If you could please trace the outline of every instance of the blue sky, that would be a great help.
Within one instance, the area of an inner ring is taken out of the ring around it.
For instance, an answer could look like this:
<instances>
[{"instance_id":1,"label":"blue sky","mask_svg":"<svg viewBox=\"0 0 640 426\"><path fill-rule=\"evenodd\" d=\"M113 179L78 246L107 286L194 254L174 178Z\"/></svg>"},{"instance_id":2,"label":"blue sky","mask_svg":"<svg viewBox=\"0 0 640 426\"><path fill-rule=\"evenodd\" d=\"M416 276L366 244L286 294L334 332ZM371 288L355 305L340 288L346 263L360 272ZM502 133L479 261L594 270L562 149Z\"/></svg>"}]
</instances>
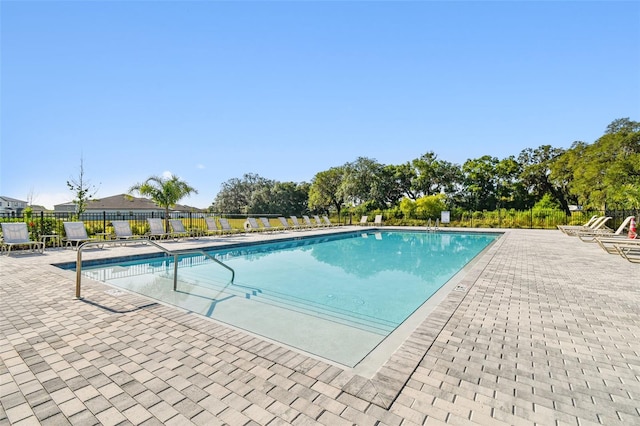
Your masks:
<instances>
[{"instance_id":1,"label":"blue sky","mask_svg":"<svg viewBox=\"0 0 640 426\"><path fill-rule=\"evenodd\" d=\"M546 144L567 149L573 141L595 142L612 120L625 117L640 121L640 2L576 2L304 1L175 2L167 1L4 1L0 3L1 30L0 121L1 153L0 194L50 207L74 198L65 181L78 177L81 157L86 177L98 190L96 198L122 193L153 174L174 173L200 192L181 202L199 207L209 207L223 182L250 172L279 181L309 182L316 173L365 156L384 164L402 164L432 150L441 159L460 164L487 154L501 159Z\"/></svg>"}]
</instances>

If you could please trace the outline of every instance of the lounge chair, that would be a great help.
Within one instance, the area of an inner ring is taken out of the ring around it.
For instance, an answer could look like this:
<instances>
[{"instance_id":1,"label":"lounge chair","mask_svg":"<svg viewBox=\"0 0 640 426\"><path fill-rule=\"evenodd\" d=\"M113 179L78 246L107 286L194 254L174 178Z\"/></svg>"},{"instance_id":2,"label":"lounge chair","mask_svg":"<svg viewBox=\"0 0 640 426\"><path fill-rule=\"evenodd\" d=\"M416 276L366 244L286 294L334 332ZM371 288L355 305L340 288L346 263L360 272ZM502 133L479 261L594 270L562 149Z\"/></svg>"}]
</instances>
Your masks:
<instances>
[{"instance_id":1,"label":"lounge chair","mask_svg":"<svg viewBox=\"0 0 640 426\"><path fill-rule=\"evenodd\" d=\"M576 234L582 241L589 242L594 242L597 236L616 237L614 236L628 237L623 232L630 224L632 219L635 219L635 216L628 216L621 224L616 231L609 230L608 228L602 229L596 229L592 231L581 231Z\"/></svg>"},{"instance_id":2,"label":"lounge chair","mask_svg":"<svg viewBox=\"0 0 640 426\"><path fill-rule=\"evenodd\" d=\"M199 238L200 234L199 231L193 230L189 230L185 229L184 225L181 219L170 219L169 221L172 231L172 237L178 239L182 237L190 237Z\"/></svg>"},{"instance_id":3,"label":"lounge chair","mask_svg":"<svg viewBox=\"0 0 640 426\"><path fill-rule=\"evenodd\" d=\"M359 223L358 224L362 226L367 226L368 224L368 217L367 215L363 215L361 218Z\"/></svg>"},{"instance_id":4,"label":"lounge chair","mask_svg":"<svg viewBox=\"0 0 640 426\"><path fill-rule=\"evenodd\" d=\"M3 235L2 250L7 250L7 255L9 256L13 247L16 246L28 246L31 251L40 250L40 253L44 253L44 242L30 240L27 224L23 222L16 222L14 223L2 223L1 226Z\"/></svg>"},{"instance_id":5,"label":"lounge chair","mask_svg":"<svg viewBox=\"0 0 640 426\"><path fill-rule=\"evenodd\" d=\"M219 218L220 228L221 226L221 232L227 234L238 233L242 232L241 230L231 227L231 226L226 218Z\"/></svg>"},{"instance_id":6,"label":"lounge chair","mask_svg":"<svg viewBox=\"0 0 640 426\"><path fill-rule=\"evenodd\" d=\"M324 222L323 221L319 216L320 215L313 215L314 220L315 220L317 228L318 227L327 227L328 225Z\"/></svg>"},{"instance_id":7,"label":"lounge chair","mask_svg":"<svg viewBox=\"0 0 640 426\"><path fill-rule=\"evenodd\" d=\"M302 216L305 226L309 228L313 228L317 227L317 225L313 223L307 215L304 215Z\"/></svg>"},{"instance_id":8,"label":"lounge chair","mask_svg":"<svg viewBox=\"0 0 640 426\"><path fill-rule=\"evenodd\" d=\"M325 225L329 227L338 226L340 226L340 223L332 223L328 217L327 215L323 215L322 217L322 221L323 219Z\"/></svg>"},{"instance_id":9,"label":"lounge chair","mask_svg":"<svg viewBox=\"0 0 640 426\"><path fill-rule=\"evenodd\" d=\"M222 230L218 228L218 226L214 217L206 217L205 221L207 228L202 234L206 236L222 234Z\"/></svg>"},{"instance_id":10,"label":"lounge chair","mask_svg":"<svg viewBox=\"0 0 640 426\"><path fill-rule=\"evenodd\" d=\"M284 217L278 217L278 221L279 220L281 224L281 228L284 230L288 230L293 228L292 227L289 223L287 219Z\"/></svg>"},{"instance_id":11,"label":"lounge chair","mask_svg":"<svg viewBox=\"0 0 640 426\"><path fill-rule=\"evenodd\" d=\"M150 231L147 233L147 237L152 240L157 239L157 240L168 239L174 235L170 232L166 232L164 226L163 220L159 218L148 218L147 221L149 225Z\"/></svg>"},{"instance_id":12,"label":"lounge chair","mask_svg":"<svg viewBox=\"0 0 640 426\"><path fill-rule=\"evenodd\" d=\"M269 232L273 232L282 230L282 227L274 227L270 222L268 218L264 217L260 217L259 219L265 231Z\"/></svg>"},{"instance_id":13,"label":"lounge chair","mask_svg":"<svg viewBox=\"0 0 640 426\"><path fill-rule=\"evenodd\" d=\"M301 224L296 216L290 216L293 226L294 229L299 229L301 230L307 228L307 225L305 224Z\"/></svg>"},{"instance_id":14,"label":"lounge chair","mask_svg":"<svg viewBox=\"0 0 640 426\"><path fill-rule=\"evenodd\" d=\"M244 225L245 232L256 232L260 231L260 227L256 219L252 217L248 217L244 224Z\"/></svg>"},{"instance_id":15,"label":"lounge chair","mask_svg":"<svg viewBox=\"0 0 640 426\"><path fill-rule=\"evenodd\" d=\"M114 229L115 236L114 239L119 240L137 241L139 240L143 241L147 239L145 236L133 235L129 221L125 220L115 220L111 222Z\"/></svg>"},{"instance_id":16,"label":"lounge chair","mask_svg":"<svg viewBox=\"0 0 640 426\"><path fill-rule=\"evenodd\" d=\"M85 226L83 222L64 222L63 224L65 232L65 236L63 240L66 247L75 247L76 249L83 243L85 242L100 241L96 238L90 238L87 233ZM100 248L104 248L103 244Z\"/></svg>"},{"instance_id":17,"label":"lounge chair","mask_svg":"<svg viewBox=\"0 0 640 426\"><path fill-rule=\"evenodd\" d=\"M373 223L375 227L376 226L383 226L383 224L382 215L380 214L378 215L376 215Z\"/></svg>"},{"instance_id":18,"label":"lounge chair","mask_svg":"<svg viewBox=\"0 0 640 426\"><path fill-rule=\"evenodd\" d=\"M591 226L600 216L596 215L593 215L587 222L582 225L557 225L557 228L563 232L565 232L565 230L578 229L585 229Z\"/></svg>"},{"instance_id":19,"label":"lounge chair","mask_svg":"<svg viewBox=\"0 0 640 426\"><path fill-rule=\"evenodd\" d=\"M581 232L591 232L597 230L609 229L604 226L608 221L612 219L612 217L604 216L606 217L601 217L597 219L588 227L584 229L577 228L575 229L564 229L565 234L572 236L576 236Z\"/></svg>"},{"instance_id":20,"label":"lounge chair","mask_svg":"<svg viewBox=\"0 0 640 426\"><path fill-rule=\"evenodd\" d=\"M622 241L614 245L616 250L622 257L630 262L635 263L640 263L640 240L634 239L627 239L626 241Z\"/></svg>"},{"instance_id":21,"label":"lounge chair","mask_svg":"<svg viewBox=\"0 0 640 426\"><path fill-rule=\"evenodd\" d=\"M596 236L593 241L598 244L602 249L608 253L613 254L618 254L618 252L614 245L628 241L638 241L640 240L630 239L622 235L618 236L608 236L605 235L601 236Z\"/></svg>"}]
</instances>

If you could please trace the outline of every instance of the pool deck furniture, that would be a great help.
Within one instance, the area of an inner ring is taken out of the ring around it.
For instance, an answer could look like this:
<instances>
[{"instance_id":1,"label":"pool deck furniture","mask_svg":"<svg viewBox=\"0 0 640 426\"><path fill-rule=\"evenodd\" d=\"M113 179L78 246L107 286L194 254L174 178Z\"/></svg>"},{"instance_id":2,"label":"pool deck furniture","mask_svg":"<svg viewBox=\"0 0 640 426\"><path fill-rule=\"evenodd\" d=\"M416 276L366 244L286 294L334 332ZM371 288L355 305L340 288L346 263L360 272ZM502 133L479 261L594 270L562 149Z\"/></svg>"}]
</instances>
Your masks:
<instances>
[{"instance_id":1,"label":"pool deck furniture","mask_svg":"<svg viewBox=\"0 0 640 426\"><path fill-rule=\"evenodd\" d=\"M596 237L601 236L620 236L622 235L627 236L623 233L627 227L628 228L630 224L632 219L635 219L635 216L628 216L622 223L615 231L609 230L608 228L602 229L598 229L590 231L581 231L576 234L582 241L589 242L594 242Z\"/></svg>"},{"instance_id":2,"label":"pool deck furniture","mask_svg":"<svg viewBox=\"0 0 640 426\"><path fill-rule=\"evenodd\" d=\"M368 226L369 224L368 220L368 216L367 215L363 215L360 220L358 224L358 225L363 226Z\"/></svg>"},{"instance_id":3,"label":"pool deck furniture","mask_svg":"<svg viewBox=\"0 0 640 426\"><path fill-rule=\"evenodd\" d=\"M2 233L2 241L1 250L7 252L7 256L10 256L13 247L28 246L31 252L40 251L40 253L44 253L45 245L43 241L34 241L30 239L27 224L23 222L14 222L10 223L1 223Z\"/></svg>"},{"instance_id":4,"label":"pool deck furniture","mask_svg":"<svg viewBox=\"0 0 640 426\"><path fill-rule=\"evenodd\" d=\"M604 226L608 221L612 219L612 217L604 216L597 219L589 226L585 228L578 228L564 229L563 232L568 235L573 236L577 236L581 232L592 232L598 230L602 230L609 229Z\"/></svg>"},{"instance_id":5,"label":"pool deck furniture","mask_svg":"<svg viewBox=\"0 0 640 426\"><path fill-rule=\"evenodd\" d=\"M176 238L172 232L167 232L164 227L164 220L160 218L148 218L147 221L149 225L149 231L146 235L149 239L154 240L161 240L171 238Z\"/></svg>"},{"instance_id":6,"label":"pool deck furniture","mask_svg":"<svg viewBox=\"0 0 640 426\"><path fill-rule=\"evenodd\" d=\"M261 231L261 228L256 218L252 217L248 217L245 221L244 224L244 228L245 232L249 233L252 232L257 232Z\"/></svg>"},{"instance_id":7,"label":"pool deck furniture","mask_svg":"<svg viewBox=\"0 0 640 426\"><path fill-rule=\"evenodd\" d=\"M222 234L228 235L231 234L242 233L243 231L232 227L226 218L219 218L219 221L221 229Z\"/></svg>"},{"instance_id":8,"label":"pool deck furniture","mask_svg":"<svg viewBox=\"0 0 640 426\"><path fill-rule=\"evenodd\" d=\"M303 230L308 228L308 226L306 224L302 223L301 224L296 216L290 216L293 226L294 229L298 229Z\"/></svg>"},{"instance_id":9,"label":"pool deck furniture","mask_svg":"<svg viewBox=\"0 0 640 426\"><path fill-rule=\"evenodd\" d=\"M279 227L275 227L271 225L269 219L265 217L259 217L260 222L262 225L263 230L267 232L274 232L280 230L280 228Z\"/></svg>"},{"instance_id":10,"label":"pool deck furniture","mask_svg":"<svg viewBox=\"0 0 640 426\"><path fill-rule=\"evenodd\" d=\"M135 243L139 242L143 242L148 239L148 236L142 236L133 234L129 221L125 220L115 220L110 222L114 230L114 234L110 236L116 240L120 240L123 244L127 242L131 242Z\"/></svg>"},{"instance_id":11,"label":"pool deck furniture","mask_svg":"<svg viewBox=\"0 0 640 426\"><path fill-rule=\"evenodd\" d=\"M169 221L172 231L172 235L176 238L186 237L199 238L201 234L200 230L196 229L186 229L181 219L170 219Z\"/></svg>"},{"instance_id":12,"label":"pool deck furniture","mask_svg":"<svg viewBox=\"0 0 640 426\"><path fill-rule=\"evenodd\" d=\"M281 226L279 227L283 230L288 230L293 229L291 225L289 224L288 220L284 217L281 216L277 218L279 219Z\"/></svg>"},{"instance_id":13,"label":"pool deck furniture","mask_svg":"<svg viewBox=\"0 0 640 426\"><path fill-rule=\"evenodd\" d=\"M380 214L379 214L375 216L373 224L375 226L383 226L383 216Z\"/></svg>"},{"instance_id":14,"label":"pool deck furniture","mask_svg":"<svg viewBox=\"0 0 640 426\"><path fill-rule=\"evenodd\" d=\"M71 247L77 249L80 244L87 242L96 241L100 240L97 238L90 238L87 233L85 226L83 222L63 222L65 232L65 236L63 240L65 247ZM103 246L99 247L103 249Z\"/></svg>"},{"instance_id":15,"label":"pool deck furniture","mask_svg":"<svg viewBox=\"0 0 640 426\"><path fill-rule=\"evenodd\" d=\"M206 222L207 229L202 232L202 235L206 236L217 235L221 235L224 231L218 227L215 217L206 217L205 220L205 224Z\"/></svg>"},{"instance_id":16,"label":"pool deck furniture","mask_svg":"<svg viewBox=\"0 0 640 426\"><path fill-rule=\"evenodd\" d=\"M625 241L621 241L613 245L614 246L619 255L628 261L634 263L640 263L640 240L636 239L628 239Z\"/></svg>"},{"instance_id":17,"label":"pool deck furniture","mask_svg":"<svg viewBox=\"0 0 640 426\"><path fill-rule=\"evenodd\" d=\"M563 232L565 232L565 230L576 229L581 229L586 230L586 229L591 227L596 220L602 216L594 215L587 222L582 225L557 225L557 228Z\"/></svg>"}]
</instances>

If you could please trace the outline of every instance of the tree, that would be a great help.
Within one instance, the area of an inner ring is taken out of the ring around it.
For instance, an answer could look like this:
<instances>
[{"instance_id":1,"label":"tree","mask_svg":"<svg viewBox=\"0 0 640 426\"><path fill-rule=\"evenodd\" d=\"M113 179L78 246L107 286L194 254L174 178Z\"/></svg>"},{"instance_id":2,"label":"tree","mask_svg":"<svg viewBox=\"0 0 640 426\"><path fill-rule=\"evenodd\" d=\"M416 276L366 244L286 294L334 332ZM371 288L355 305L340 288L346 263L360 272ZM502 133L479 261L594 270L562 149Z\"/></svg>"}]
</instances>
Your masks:
<instances>
[{"instance_id":1,"label":"tree","mask_svg":"<svg viewBox=\"0 0 640 426\"><path fill-rule=\"evenodd\" d=\"M241 178L233 178L223 183L221 191L217 194L212 206L215 211L236 214L246 214L252 211L257 211L256 204L261 203L268 191L276 182L262 177L256 174L248 173Z\"/></svg>"},{"instance_id":2,"label":"tree","mask_svg":"<svg viewBox=\"0 0 640 426\"><path fill-rule=\"evenodd\" d=\"M88 201L92 200L97 192L98 188L91 184L85 177L83 156L81 154L79 173L76 178L72 178L66 182L68 187L75 195L73 202L76 206L76 212L78 217L86 211Z\"/></svg>"},{"instance_id":3,"label":"tree","mask_svg":"<svg viewBox=\"0 0 640 426\"><path fill-rule=\"evenodd\" d=\"M339 191L340 195L347 201L357 205L370 201L374 201L374 194L372 194L372 190L374 182L382 173L383 166L374 159L363 157L358 157L355 161L344 165L344 174Z\"/></svg>"},{"instance_id":4,"label":"tree","mask_svg":"<svg viewBox=\"0 0 640 426\"><path fill-rule=\"evenodd\" d=\"M339 216L345 200L342 191L340 190L345 171L343 166L333 167L325 171L317 173L312 180L309 190L308 202L310 210L328 211L331 207L335 208Z\"/></svg>"},{"instance_id":5,"label":"tree","mask_svg":"<svg viewBox=\"0 0 640 426\"><path fill-rule=\"evenodd\" d=\"M605 209L609 206L622 209L631 208L639 203L633 189L640 186L640 123L626 119L619 119L613 121L607 128L605 134L592 144L577 142L554 162L551 168L551 178L567 181L570 194L576 198L580 204L587 208Z\"/></svg>"},{"instance_id":6,"label":"tree","mask_svg":"<svg viewBox=\"0 0 640 426\"><path fill-rule=\"evenodd\" d=\"M173 207L183 198L193 193L197 194L197 190L192 187L187 183L181 180L176 175L170 175L169 177L155 176L151 176L144 182L133 185L129 190L129 194L136 192L143 196L147 196L159 206L165 208L165 231L169 233L169 209Z\"/></svg>"},{"instance_id":7,"label":"tree","mask_svg":"<svg viewBox=\"0 0 640 426\"><path fill-rule=\"evenodd\" d=\"M459 166L450 162L439 160L434 152L430 151L415 159L411 163L414 168L415 178L412 184L412 190L416 200L420 195L434 195L443 192L447 194L453 194L456 190L462 180L462 174ZM408 194L410 198L414 197Z\"/></svg>"},{"instance_id":8,"label":"tree","mask_svg":"<svg viewBox=\"0 0 640 426\"><path fill-rule=\"evenodd\" d=\"M561 207L567 215L571 214L569 207L567 185L562 183L562 179L554 181L551 177L553 164L566 151L559 148L554 148L549 145L543 145L535 149L527 148L520 153L518 160L522 166L522 170L520 174L520 179L525 187L531 194L533 199L539 201L547 194L551 196Z\"/></svg>"}]
</instances>

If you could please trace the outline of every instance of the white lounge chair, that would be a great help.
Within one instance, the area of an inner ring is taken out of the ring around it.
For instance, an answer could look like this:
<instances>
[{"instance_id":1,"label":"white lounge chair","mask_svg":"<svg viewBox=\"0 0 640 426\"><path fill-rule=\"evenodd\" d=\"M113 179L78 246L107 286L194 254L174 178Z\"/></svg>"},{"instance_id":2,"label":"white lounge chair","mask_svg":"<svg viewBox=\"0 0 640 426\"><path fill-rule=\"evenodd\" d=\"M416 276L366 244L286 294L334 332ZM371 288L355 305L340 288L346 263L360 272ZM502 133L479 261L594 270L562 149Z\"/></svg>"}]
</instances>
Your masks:
<instances>
[{"instance_id":1,"label":"white lounge chair","mask_svg":"<svg viewBox=\"0 0 640 426\"><path fill-rule=\"evenodd\" d=\"M244 224L244 225L245 232L256 232L260 231L260 227L256 219L252 217L248 217Z\"/></svg>"},{"instance_id":2,"label":"white lounge chair","mask_svg":"<svg viewBox=\"0 0 640 426\"><path fill-rule=\"evenodd\" d=\"M115 236L113 237L117 240L136 241L143 241L147 239L145 236L133 235L129 221L125 220L115 220L111 222L114 229Z\"/></svg>"},{"instance_id":3,"label":"white lounge chair","mask_svg":"<svg viewBox=\"0 0 640 426\"><path fill-rule=\"evenodd\" d=\"M226 218L219 218L220 228L221 226L221 232L224 234L230 234L243 232L241 230L231 227L231 226Z\"/></svg>"},{"instance_id":4,"label":"white lounge chair","mask_svg":"<svg viewBox=\"0 0 640 426\"><path fill-rule=\"evenodd\" d=\"M324 216L323 214L322 219L324 222L325 226L331 227L334 226L338 226L338 224L335 224L331 222L329 218L325 215Z\"/></svg>"},{"instance_id":5,"label":"white lounge chair","mask_svg":"<svg viewBox=\"0 0 640 426\"><path fill-rule=\"evenodd\" d=\"M590 227L600 216L596 215L593 215L587 222L582 225L557 225L558 229L562 231L563 232L565 232L565 230L580 229L585 229Z\"/></svg>"},{"instance_id":6,"label":"white lounge chair","mask_svg":"<svg viewBox=\"0 0 640 426\"><path fill-rule=\"evenodd\" d=\"M376 226L383 226L382 214L378 214L380 215L376 215L373 223L375 227Z\"/></svg>"},{"instance_id":7,"label":"white lounge chair","mask_svg":"<svg viewBox=\"0 0 640 426\"><path fill-rule=\"evenodd\" d=\"M368 217L367 215L363 215L361 218L359 223L358 224L362 226L367 226L368 224Z\"/></svg>"},{"instance_id":8,"label":"white lounge chair","mask_svg":"<svg viewBox=\"0 0 640 426\"><path fill-rule=\"evenodd\" d=\"M581 232L585 232L585 231L589 232L594 231L600 229L608 229L604 226L608 221L612 219L612 217L604 216L597 219L589 226L585 229L575 228L577 229L564 229L565 234L572 236L576 236Z\"/></svg>"},{"instance_id":9,"label":"white lounge chair","mask_svg":"<svg viewBox=\"0 0 640 426\"><path fill-rule=\"evenodd\" d=\"M205 221L207 228L203 233L206 236L222 234L223 231L219 228L214 217L206 217Z\"/></svg>"},{"instance_id":10,"label":"white lounge chair","mask_svg":"<svg viewBox=\"0 0 640 426\"><path fill-rule=\"evenodd\" d=\"M315 222L317 227L326 227L327 225L323 222L319 216L320 215L313 215L313 218Z\"/></svg>"},{"instance_id":11,"label":"white lounge chair","mask_svg":"<svg viewBox=\"0 0 640 426\"><path fill-rule=\"evenodd\" d=\"M289 223L287 219L284 217L278 217L278 221L279 220L281 224L281 228L284 230L288 230L293 228L292 227Z\"/></svg>"},{"instance_id":12,"label":"white lounge chair","mask_svg":"<svg viewBox=\"0 0 640 426\"><path fill-rule=\"evenodd\" d=\"M603 229L597 229L590 231L581 231L576 234L582 241L589 242L594 242L596 237L600 236L613 237L617 236L624 237L629 237L622 232L630 225L632 219L635 219L635 216L628 216L621 224L615 232L607 228Z\"/></svg>"},{"instance_id":13,"label":"white lounge chair","mask_svg":"<svg viewBox=\"0 0 640 426\"><path fill-rule=\"evenodd\" d=\"M158 218L148 218L147 220L150 229L147 235L149 239L154 240L154 239L161 240L166 239L174 235L170 232L166 232L164 227L164 223L162 219Z\"/></svg>"},{"instance_id":14,"label":"white lounge chair","mask_svg":"<svg viewBox=\"0 0 640 426\"><path fill-rule=\"evenodd\" d=\"M28 246L31 251L38 250L42 253L44 253L44 242L30 240L27 224L23 222L16 222L14 223L2 223L1 226L3 235L2 250L7 250L7 255L9 256L13 247L16 246Z\"/></svg>"},{"instance_id":15,"label":"white lounge chair","mask_svg":"<svg viewBox=\"0 0 640 426\"><path fill-rule=\"evenodd\" d=\"M270 223L270 221L265 217L259 217L260 222L265 231L272 232L276 230Z\"/></svg>"},{"instance_id":16,"label":"white lounge chair","mask_svg":"<svg viewBox=\"0 0 640 426\"><path fill-rule=\"evenodd\" d=\"M65 232L65 236L63 240L66 247L74 247L77 249L83 242L100 241L96 238L90 238L87 233L85 226L83 222L64 222L63 224ZM100 248L102 248L105 246L101 245Z\"/></svg>"},{"instance_id":17,"label":"white lounge chair","mask_svg":"<svg viewBox=\"0 0 640 426\"><path fill-rule=\"evenodd\" d=\"M172 237L178 239L182 237L190 237L199 238L200 234L198 231L185 229L184 225L181 219L170 219L169 221L172 231Z\"/></svg>"},{"instance_id":18,"label":"white lounge chair","mask_svg":"<svg viewBox=\"0 0 640 426\"><path fill-rule=\"evenodd\" d=\"M635 263L640 263L640 240L634 239L628 239L625 241L621 241L614 245L616 250L622 257L630 262Z\"/></svg>"},{"instance_id":19,"label":"white lounge chair","mask_svg":"<svg viewBox=\"0 0 640 426\"><path fill-rule=\"evenodd\" d=\"M307 225L305 224L301 224L296 216L290 216L291 219L293 224L293 228L302 230L307 228Z\"/></svg>"},{"instance_id":20,"label":"white lounge chair","mask_svg":"<svg viewBox=\"0 0 640 426\"><path fill-rule=\"evenodd\" d=\"M318 226L319 225L314 224L307 215L303 215L302 217L305 225L309 228L314 228Z\"/></svg>"}]
</instances>

